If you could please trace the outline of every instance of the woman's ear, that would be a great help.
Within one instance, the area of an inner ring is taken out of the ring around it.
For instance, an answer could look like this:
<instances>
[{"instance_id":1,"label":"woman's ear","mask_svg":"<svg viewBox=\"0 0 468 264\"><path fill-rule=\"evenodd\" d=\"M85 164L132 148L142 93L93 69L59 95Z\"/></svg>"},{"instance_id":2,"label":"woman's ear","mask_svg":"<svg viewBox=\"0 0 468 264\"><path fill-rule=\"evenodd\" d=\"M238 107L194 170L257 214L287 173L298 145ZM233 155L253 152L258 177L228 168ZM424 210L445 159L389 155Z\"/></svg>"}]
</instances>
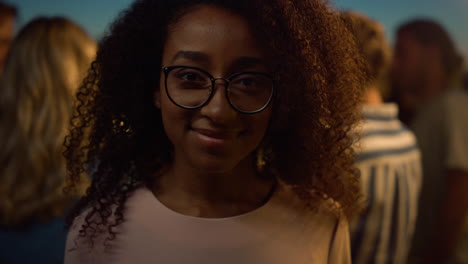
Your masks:
<instances>
[{"instance_id":1,"label":"woman's ear","mask_svg":"<svg viewBox=\"0 0 468 264\"><path fill-rule=\"evenodd\" d=\"M161 108L161 103L160 98L161 98L160 94L160 90L159 89L155 91L153 97L153 101L156 108L160 110Z\"/></svg>"}]
</instances>

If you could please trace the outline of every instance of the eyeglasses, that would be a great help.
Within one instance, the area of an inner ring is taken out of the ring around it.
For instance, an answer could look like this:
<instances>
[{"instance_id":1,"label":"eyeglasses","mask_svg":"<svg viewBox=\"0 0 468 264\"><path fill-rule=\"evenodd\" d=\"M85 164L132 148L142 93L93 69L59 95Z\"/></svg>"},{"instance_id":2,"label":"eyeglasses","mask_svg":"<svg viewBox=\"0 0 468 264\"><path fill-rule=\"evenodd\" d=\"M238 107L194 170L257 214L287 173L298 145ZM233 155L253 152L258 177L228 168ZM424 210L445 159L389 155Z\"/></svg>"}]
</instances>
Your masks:
<instances>
[{"instance_id":1,"label":"eyeglasses","mask_svg":"<svg viewBox=\"0 0 468 264\"><path fill-rule=\"evenodd\" d=\"M270 74L261 72L239 72L227 78L215 78L209 73L197 67L177 65L175 66L165 66L161 68L165 75L165 86L166 92L170 100L176 105L182 108L189 109L196 109L204 106L210 101L214 94L216 80L223 80L225 83L225 93L227 100L233 109L241 113L248 114L252 114L260 112L267 108L273 98L275 87L275 80Z\"/></svg>"}]
</instances>

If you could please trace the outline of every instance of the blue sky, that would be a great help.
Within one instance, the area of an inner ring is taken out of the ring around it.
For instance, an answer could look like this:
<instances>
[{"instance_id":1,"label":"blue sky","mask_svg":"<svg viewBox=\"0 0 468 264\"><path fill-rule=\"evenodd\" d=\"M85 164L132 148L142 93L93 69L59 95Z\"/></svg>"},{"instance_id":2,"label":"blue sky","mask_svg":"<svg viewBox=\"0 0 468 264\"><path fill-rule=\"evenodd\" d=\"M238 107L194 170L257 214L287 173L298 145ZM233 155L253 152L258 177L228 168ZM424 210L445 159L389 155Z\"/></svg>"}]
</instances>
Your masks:
<instances>
[{"instance_id":1,"label":"blue sky","mask_svg":"<svg viewBox=\"0 0 468 264\"><path fill-rule=\"evenodd\" d=\"M393 42L393 36L396 28L403 22L411 18L418 17L432 18L444 25L451 35L456 43L459 50L468 59L468 0L330 0L334 5L341 9L350 9L361 12L373 18L382 22L386 28L389 39ZM94 37L99 38L106 30L110 22L114 20L121 10L127 7L133 0L4 0L15 5L19 8L21 16L19 26L21 26L32 18L39 15L64 15L74 20L87 29Z\"/></svg>"}]
</instances>

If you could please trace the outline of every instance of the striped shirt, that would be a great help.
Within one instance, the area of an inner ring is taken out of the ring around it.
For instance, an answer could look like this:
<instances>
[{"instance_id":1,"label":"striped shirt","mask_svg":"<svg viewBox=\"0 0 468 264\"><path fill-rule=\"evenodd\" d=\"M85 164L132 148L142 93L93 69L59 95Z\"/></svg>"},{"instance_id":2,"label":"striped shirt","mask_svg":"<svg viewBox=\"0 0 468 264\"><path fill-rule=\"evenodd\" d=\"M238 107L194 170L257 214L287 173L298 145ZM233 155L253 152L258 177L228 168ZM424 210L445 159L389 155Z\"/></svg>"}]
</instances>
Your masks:
<instances>
[{"instance_id":1,"label":"striped shirt","mask_svg":"<svg viewBox=\"0 0 468 264\"><path fill-rule=\"evenodd\" d=\"M398 108L396 104L385 104L378 106L365 106L363 110L362 137L356 146L357 154L357 165L361 172L363 192L366 196L367 205L363 213L354 220L351 227L352 237L351 242L353 262L358 264L365 263L406 263L407 256L415 226L419 194L422 178L420 153L413 133L406 128L397 118Z\"/></svg>"}]
</instances>

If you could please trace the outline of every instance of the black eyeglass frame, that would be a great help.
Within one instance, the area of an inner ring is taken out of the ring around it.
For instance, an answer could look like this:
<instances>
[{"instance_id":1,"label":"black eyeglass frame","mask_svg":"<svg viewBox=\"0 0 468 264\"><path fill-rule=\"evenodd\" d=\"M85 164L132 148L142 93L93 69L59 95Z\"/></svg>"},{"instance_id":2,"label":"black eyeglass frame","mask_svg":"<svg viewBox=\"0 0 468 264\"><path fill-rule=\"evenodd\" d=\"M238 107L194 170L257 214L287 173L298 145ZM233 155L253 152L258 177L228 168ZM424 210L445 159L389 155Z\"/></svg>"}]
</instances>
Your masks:
<instances>
[{"instance_id":1,"label":"black eyeglass frame","mask_svg":"<svg viewBox=\"0 0 468 264\"><path fill-rule=\"evenodd\" d=\"M276 89L277 83L275 78L271 74L263 72L239 72L232 75L226 78L220 77L214 77L206 71L200 68L192 66L180 65L174 65L172 66L163 66L162 70L165 76L165 87L166 93L171 102L180 107L186 109L197 109L202 107L209 103L213 96L216 88L215 83L216 80L222 80L226 82L225 94L226 98L230 105L233 109L240 113L247 114L253 114L261 112L267 108L273 100L276 93ZM211 87L209 90L210 94L206 100L200 104L192 107L180 105L174 101L169 92L167 82L168 76L171 71L178 68L191 69L197 70L205 74L210 78L211 82ZM265 105L259 109L254 111L244 111L237 108L231 101L228 94L229 93L230 83L233 79L242 74L257 74L265 76L271 79L272 83L272 90L269 98Z\"/></svg>"}]
</instances>

